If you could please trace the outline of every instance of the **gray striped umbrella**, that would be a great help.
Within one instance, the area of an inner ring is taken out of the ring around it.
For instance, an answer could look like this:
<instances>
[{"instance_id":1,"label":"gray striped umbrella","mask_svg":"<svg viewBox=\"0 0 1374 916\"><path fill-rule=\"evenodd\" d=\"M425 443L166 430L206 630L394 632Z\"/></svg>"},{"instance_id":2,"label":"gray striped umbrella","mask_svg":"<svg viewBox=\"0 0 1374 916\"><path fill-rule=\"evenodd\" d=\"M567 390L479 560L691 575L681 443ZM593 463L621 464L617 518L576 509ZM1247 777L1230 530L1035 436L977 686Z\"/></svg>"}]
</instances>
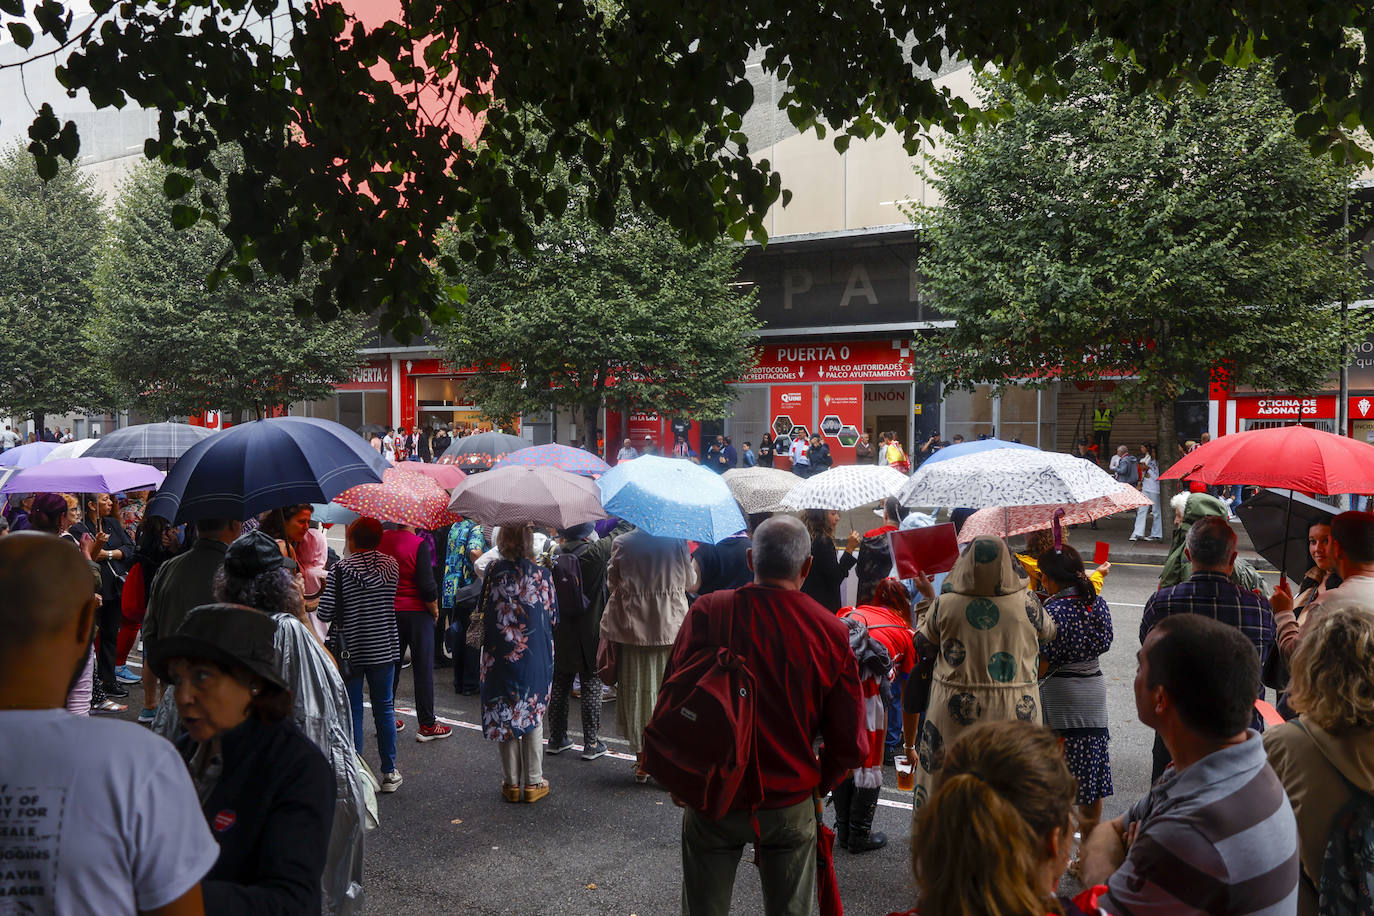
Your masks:
<instances>
[{"instance_id":1,"label":"gray striped umbrella","mask_svg":"<svg viewBox=\"0 0 1374 916\"><path fill-rule=\"evenodd\" d=\"M188 450L199 441L215 435L215 431L182 423L163 422L130 426L114 430L99 439L84 452L84 457L104 457L144 464L166 471Z\"/></svg>"}]
</instances>

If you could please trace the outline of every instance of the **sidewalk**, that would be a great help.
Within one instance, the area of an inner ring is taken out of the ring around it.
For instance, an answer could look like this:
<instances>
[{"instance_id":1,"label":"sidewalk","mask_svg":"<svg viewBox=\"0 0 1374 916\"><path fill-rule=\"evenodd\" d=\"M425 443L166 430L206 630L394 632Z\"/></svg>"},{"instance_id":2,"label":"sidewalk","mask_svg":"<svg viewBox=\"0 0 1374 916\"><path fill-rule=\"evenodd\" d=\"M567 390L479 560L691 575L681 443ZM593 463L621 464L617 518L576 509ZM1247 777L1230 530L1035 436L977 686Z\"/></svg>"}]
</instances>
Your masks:
<instances>
[{"instance_id":1,"label":"sidewalk","mask_svg":"<svg viewBox=\"0 0 1374 916\"><path fill-rule=\"evenodd\" d=\"M1130 541L1135 519L1134 511L1099 519L1097 531L1086 525L1077 526L1070 532L1069 541L1083 554L1085 561L1090 563L1095 540L1106 541L1110 546L1110 560L1114 562L1162 565L1169 552L1171 541L1167 538L1160 542ZM1240 557L1247 560L1260 572L1274 572L1274 566L1256 554L1252 542L1239 520L1230 523L1237 536L1237 547ZM1022 537L1011 538L1012 545L1017 546Z\"/></svg>"}]
</instances>

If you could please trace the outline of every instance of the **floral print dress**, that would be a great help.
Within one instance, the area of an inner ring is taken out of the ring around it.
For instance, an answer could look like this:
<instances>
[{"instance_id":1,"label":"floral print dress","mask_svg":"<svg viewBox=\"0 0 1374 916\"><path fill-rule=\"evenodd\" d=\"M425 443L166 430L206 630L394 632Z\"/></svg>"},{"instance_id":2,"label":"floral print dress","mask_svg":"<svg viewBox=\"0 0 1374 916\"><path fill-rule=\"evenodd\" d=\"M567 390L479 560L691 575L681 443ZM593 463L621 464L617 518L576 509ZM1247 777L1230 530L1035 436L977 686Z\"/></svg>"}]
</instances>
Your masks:
<instances>
[{"instance_id":1,"label":"floral print dress","mask_svg":"<svg viewBox=\"0 0 1374 916\"><path fill-rule=\"evenodd\" d=\"M549 701L553 668L553 627L558 616L551 571L525 559L517 561L498 559L488 567L480 666L483 733L488 740L507 741L521 737L540 725Z\"/></svg>"}]
</instances>

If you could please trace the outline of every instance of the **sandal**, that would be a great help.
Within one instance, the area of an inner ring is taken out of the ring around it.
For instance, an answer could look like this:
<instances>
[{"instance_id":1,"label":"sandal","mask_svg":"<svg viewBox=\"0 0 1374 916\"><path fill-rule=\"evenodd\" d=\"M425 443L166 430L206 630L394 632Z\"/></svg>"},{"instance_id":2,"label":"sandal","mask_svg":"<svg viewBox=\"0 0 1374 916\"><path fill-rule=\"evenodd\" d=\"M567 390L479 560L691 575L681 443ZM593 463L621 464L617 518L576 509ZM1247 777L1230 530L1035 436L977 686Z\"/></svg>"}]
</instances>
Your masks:
<instances>
[{"instance_id":1,"label":"sandal","mask_svg":"<svg viewBox=\"0 0 1374 916\"><path fill-rule=\"evenodd\" d=\"M121 713L127 710L127 705L117 703L112 700L107 698L98 704L92 706L90 711L95 712L116 714Z\"/></svg>"},{"instance_id":2,"label":"sandal","mask_svg":"<svg viewBox=\"0 0 1374 916\"><path fill-rule=\"evenodd\" d=\"M538 801L549 795L550 790L550 786L547 780L535 785L524 786L523 801L527 803L533 803Z\"/></svg>"},{"instance_id":3,"label":"sandal","mask_svg":"<svg viewBox=\"0 0 1374 916\"><path fill-rule=\"evenodd\" d=\"M501 788L502 794L506 801L516 803L520 802L522 798L521 788L516 785L511 785L503 783Z\"/></svg>"}]
</instances>

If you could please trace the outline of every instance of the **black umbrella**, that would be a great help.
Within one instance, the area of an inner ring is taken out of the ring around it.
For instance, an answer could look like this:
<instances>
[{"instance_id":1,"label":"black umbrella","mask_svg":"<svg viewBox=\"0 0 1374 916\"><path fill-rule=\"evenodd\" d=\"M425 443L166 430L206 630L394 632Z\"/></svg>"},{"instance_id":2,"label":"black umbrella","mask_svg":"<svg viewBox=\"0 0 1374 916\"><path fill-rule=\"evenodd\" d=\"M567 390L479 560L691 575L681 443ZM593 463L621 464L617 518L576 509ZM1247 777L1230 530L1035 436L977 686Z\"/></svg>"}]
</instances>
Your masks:
<instances>
[{"instance_id":1,"label":"black umbrella","mask_svg":"<svg viewBox=\"0 0 1374 916\"><path fill-rule=\"evenodd\" d=\"M1294 582L1300 582L1312 565L1307 543L1308 529L1316 523L1328 524L1337 512L1333 507L1292 491L1264 489L1240 505L1236 511L1258 554L1270 562Z\"/></svg>"},{"instance_id":2,"label":"black umbrella","mask_svg":"<svg viewBox=\"0 0 1374 916\"><path fill-rule=\"evenodd\" d=\"M494 432L487 432L468 436L454 441L439 458L439 463L456 465L465 471L476 470L489 470L501 457L529 445L528 441L515 436Z\"/></svg>"}]
</instances>

